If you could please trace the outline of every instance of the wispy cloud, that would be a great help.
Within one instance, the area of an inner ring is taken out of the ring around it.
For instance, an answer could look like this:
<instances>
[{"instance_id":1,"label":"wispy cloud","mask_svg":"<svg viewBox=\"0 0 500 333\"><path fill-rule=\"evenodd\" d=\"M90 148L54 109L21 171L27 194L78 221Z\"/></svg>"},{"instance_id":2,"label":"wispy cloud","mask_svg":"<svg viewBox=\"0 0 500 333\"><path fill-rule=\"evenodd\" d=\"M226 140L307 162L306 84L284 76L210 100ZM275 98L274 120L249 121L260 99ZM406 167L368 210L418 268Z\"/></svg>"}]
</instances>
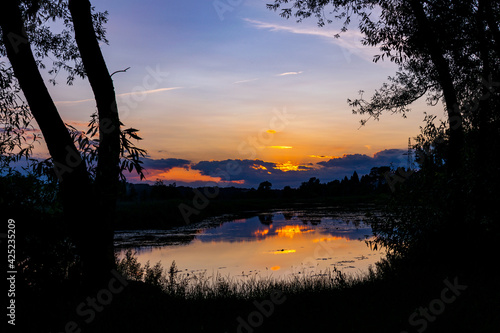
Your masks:
<instances>
[{"instance_id":1,"label":"wispy cloud","mask_svg":"<svg viewBox=\"0 0 500 333\"><path fill-rule=\"evenodd\" d=\"M56 101L55 104L58 105L64 105L77 104L87 102L94 101L95 103L95 99L91 98L93 99L87 99L72 101Z\"/></svg>"},{"instance_id":2,"label":"wispy cloud","mask_svg":"<svg viewBox=\"0 0 500 333\"><path fill-rule=\"evenodd\" d=\"M237 84L251 82L258 80L258 78L254 78L254 79L241 80L239 81L233 82L233 84Z\"/></svg>"},{"instance_id":3,"label":"wispy cloud","mask_svg":"<svg viewBox=\"0 0 500 333\"><path fill-rule=\"evenodd\" d=\"M308 28L287 26L271 23L264 22L247 18L243 19L258 28L263 29L268 29L272 31L282 31L297 34L302 34L319 36L334 39L336 39L334 34L325 30L316 29Z\"/></svg>"},{"instance_id":4,"label":"wispy cloud","mask_svg":"<svg viewBox=\"0 0 500 333\"><path fill-rule=\"evenodd\" d=\"M362 45L360 41L364 37L359 30L353 29L341 33L339 38L336 37L339 31L326 30L326 28L312 27L306 27L302 25L289 26L255 20L247 18L244 18L244 20L259 29L267 29L271 31L277 31L305 35L310 35L324 38L333 43L341 47L346 60L350 61L351 54L355 54L366 60L372 61L373 55L377 53L376 48Z\"/></svg>"},{"instance_id":5,"label":"wispy cloud","mask_svg":"<svg viewBox=\"0 0 500 333\"><path fill-rule=\"evenodd\" d=\"M161 92L174 90L181 89L184 87L172 87L168 88L162 88L151 90L145 91L141 91L125 93L119 94L115 96L119 97L133 95L134 95L153 94Z\"/></svg>"},{"instance_id":6,"label":"wispy cloud","mask_svg":"<svg viewBox=\"0 0 500 333\"><path fill-rule=\"evenodd\" d=\"M184 87L170 87L168 88L162 88L150 90L144 90L137 91L118 94L115 96L118 97L128 96L135 95L146 95L158 93L161 92L181 89ZM67 105L83 103L92 101L96 100L92 98L88 99L86 99L71 101L56 101L55 104L58 105Z\"/></svg>"},{"instance_id":7,"label":"wispy cloud","mask_svg":"<svg viewBox=\"0 0 500 333\"><path fill-rule=\"evenodd\" d=\"M281 76L294 75L298 75L304 72L300 71L296 71L298 72L287 72L279 74L277 74L277 76Z\"/></svg>"}]
</instances>

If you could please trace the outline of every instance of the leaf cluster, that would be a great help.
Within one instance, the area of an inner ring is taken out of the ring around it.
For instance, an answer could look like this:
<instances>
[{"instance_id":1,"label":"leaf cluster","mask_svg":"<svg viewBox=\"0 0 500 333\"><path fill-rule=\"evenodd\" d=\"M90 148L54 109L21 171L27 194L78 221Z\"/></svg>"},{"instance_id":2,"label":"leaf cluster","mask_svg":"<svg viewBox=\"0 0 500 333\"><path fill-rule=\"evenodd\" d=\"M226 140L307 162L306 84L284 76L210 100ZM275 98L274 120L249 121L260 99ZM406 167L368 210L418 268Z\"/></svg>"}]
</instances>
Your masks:
<instances>
[{"instance_id":1,"label":"leaf cluster","mask_svg":"<svg viewBox=\"0 0 500 333\"><path fill-rule=\"evenodd\" d=\"M76 77L84 78L86 75L81 59L79 51L74 38L74 30L67 0L24 0L20 2L20 7L23 19L25 23L25 36L19 36L19 38L26 38L30 43L37 63L40 69L46 69L49 62L50 64L48 72L51 76L49 82L55 85L58 74L63 70L67 73L66 83L71 85ZM97 12L92 6L92 17L97 40L107 44L105 25L108 20L108 12ZM6 51L4 45L0 42L0 55L6 56Z\"/></svg>"},{"instance_id":2,"label":"leaf cluster","mask_svg":"<svg viewBox=\"0 0 500 333\"><path fill-rule=\"evenodd\" d=\"M477 115L477 107L471 112L470 103L477 100L478 96L484 95L483 80L499 81L500 73L500 42L499 37L500 3L482 0L470 1L436 0L428 1L408 1L380 0L376 1L302 0L275 0L273 4L267 4L268 8L275 11L280 10L280 15L285 18L297 17L299 22L312 16L316 18L320 27L333 21L324 18L325 12L329 9L333 19L343 19L342 31L346 31L352 20L358 22L358 28L364 36L362 44L380 48L380 53L375 55L372 61L388 60L395 63L399 66L398 72L379 88L369 100L364 99L361 91L359 98L347 100L355 114L368 115L368 119L361 120L362 126L371 118L378 120L383 111L405 115L412 103L425 96L429 105L435 105L443 99L441 82L436 70L436 66L431 59L431 52L436 51L432 45L438 45L441 53L448 63L460 108L468 122L473 122ZM422 28L422 22L418 21L411 3L419 3L423 8L427 22L426 29ZM428 43L431 38L436 43ZM433 34L428 36L427 30Z\"/></svg>"},{"instance_id":3,"label":"leaf cluster","mask_svg":"<svg viewBox=\"0 0 500 333\"><path fill-rule=\"evenodd\" d=\"M29 109L20 95L20 89L15 80L11 69L6 67L5 62L0 62L0 172L4 169L8 169L11 162L18 161L23 158L28 159L31 155L34 148L34 144L41 139L41 136L33 125L33 118Z\"/></svg>"},{"instance_id":4,"label":"leaf cluster","mask_svg":"<svg viewBox=\"0 0 500 333\"><path fill-rule=\"evenodd\" d=\"M99 124L97 111L91 117L87 131L80 131L70 124L66 124L71 135L86 164L92 178L95 179L97 168L99 141ZM125 129L120 129L120 177L122 181L126 181L125 171L132 172L134 169L139 175L141 180L145 178L144 171L142 164L141 158L146 155L147 151L138 147L130 140L143 140L138 134L139 130L134 128L129 128ZM124 123L119 122L122 127Z\"/></svg>"},{"instance_id":5,"label":"leaf cluster","mask_svg":"<svg viewBox=\"0 0 500 333\"><path fill-rule=\"evenodd\" d=\"M22 0L19 5L26 27L25 31L26 35L20 37L29 39L37 63L40 69L45 69L50 62L48 73L51 77L48 81L55 85L57 76L63 69L67 74L66 83L71 85L77 77L85 78L86 74L81 59L80 53L74 38L74 30L67 0ZM42 139L41 133L33 126L33 117L23 97L22 92L9 64L0 61L0 169L9 168L9 164L22 158L30 159L32 172L37 175L47 177L55 182L51 159L40 161L31 158L34 147L34 143ZM99 140L97 113L93 113L86 132L81 131L70 125L66 124L71 135L84 160L88 166L91 177L95 178L97 164ZM146 151L135 146L131 139L140 140L137 129L128 128L120 130L120 179L125 180L124 171L135 171L140 175L141 179L145 179L141 158L145 156ZM105 25L108 19L108 12L97 12L92 6L92 17L97 40L107 44ZM0 41L0 56L6 56L5 46Z\"/></svg>"}]
</instances>

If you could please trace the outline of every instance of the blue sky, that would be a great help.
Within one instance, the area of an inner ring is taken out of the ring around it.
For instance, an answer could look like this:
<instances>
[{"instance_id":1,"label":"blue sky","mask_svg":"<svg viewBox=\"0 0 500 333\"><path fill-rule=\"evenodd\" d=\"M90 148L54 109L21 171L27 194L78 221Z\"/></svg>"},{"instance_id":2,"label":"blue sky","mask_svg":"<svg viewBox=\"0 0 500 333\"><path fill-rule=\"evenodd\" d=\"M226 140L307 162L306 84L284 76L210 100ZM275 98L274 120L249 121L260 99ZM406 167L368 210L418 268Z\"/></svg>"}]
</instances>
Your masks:
<instances>
[{"instance_id":1,"label":"blue sky","mask_svg":"<svg viewBox=\"0 0 500 333\"><path fill-rule=\"evenodd\" d=\"M270 171L264 174L259 167L245 178L221 183L239 186L257 186L260 181L269 180L282 184L296 185L317 173L323 182L339 178L356 170L361 174L387 160L376 157L390 152L393 164L404 165L405 158L394 151L402 153L406 150L408 138L418 135L425 111L441 115L442 108L431 110L422 102L417 103L407 119L389 114L360 128L359 122L363 117L352 114L346 98L356 98L359 90L364 90L366 98L398 69L389 62L372 63L372 56L378 53L376 48L363 47L359 41L361 37L355 26L339 39L334 38L340 27L338 22L320 29L313 18L297 24L294 19L285 20L264 6L270 0L203 0L159 1L101 0L92 2L99 11L110 11L106 34L110 44L102 47L110 72L130 67L129 71L113 75L121 119L126 126L138 128L144 140L137 144L148 151L146 166L151 165L147 180L153 182L158 178L185 185L225 180L199 168L201 161L205 166L219 164L223 161L241 160L243 165L269 163ZM59 84L49 88L65 121L83 130L96 106L87 81L77 80L73 86L64 86L64 79L59 79ZM44 155L43 146L38 153Z\"/></svg>"}]
</instances>

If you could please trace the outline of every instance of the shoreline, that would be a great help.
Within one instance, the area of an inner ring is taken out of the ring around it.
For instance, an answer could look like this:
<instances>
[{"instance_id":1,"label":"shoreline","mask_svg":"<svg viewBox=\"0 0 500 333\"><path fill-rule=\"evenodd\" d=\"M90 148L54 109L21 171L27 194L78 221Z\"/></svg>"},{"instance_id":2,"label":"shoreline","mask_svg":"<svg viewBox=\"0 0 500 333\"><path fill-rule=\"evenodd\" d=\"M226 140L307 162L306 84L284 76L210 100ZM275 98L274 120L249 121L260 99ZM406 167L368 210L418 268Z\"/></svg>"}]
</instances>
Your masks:
<instances>
[{"instance_id":1,"label":"shoreline","mask_svg":"<svg viewBox=\"0 0 500 333\"><path fill-rule=\"evenodd\" d=\"M275 198L211 200L208 205L197 214L191 215L187 224L178 206L192 203L188 201L172 199L168 200L148 200L133 202L119 202L117 206L117 216L114 231L137 230L169 230L175 227L186 226L194 226L210 218L217 218L230 220L247 217L271 210L282 209L312 209L324 206L333 207L338 206L346 209L369 205L381 207L388 203L390 196L377 194L377 195L333 197L299 198Z\"/></svg>"}]
</instances>

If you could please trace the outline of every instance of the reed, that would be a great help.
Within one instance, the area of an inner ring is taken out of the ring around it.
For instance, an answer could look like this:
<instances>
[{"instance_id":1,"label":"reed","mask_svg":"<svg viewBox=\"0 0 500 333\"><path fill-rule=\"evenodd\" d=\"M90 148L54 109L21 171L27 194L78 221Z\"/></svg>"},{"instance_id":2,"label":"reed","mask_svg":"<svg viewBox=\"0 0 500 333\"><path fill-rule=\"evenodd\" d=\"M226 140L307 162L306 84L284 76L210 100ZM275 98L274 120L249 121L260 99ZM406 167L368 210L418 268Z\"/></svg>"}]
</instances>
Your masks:
<instances>
[{"instance_id":1,"label":"reed","mask_svg":"<svg viewBox=\"0 0 500 333\"><path fill-rule=\"evenodd\" d=\"M299 275L293 275L283 278L272 277L255 274L242 279L237 279L229 275L224 276L219 273L210 275L205 272L188 273L179 271L174 260L169 269L164 269L160 262L152 266L148 262L142 267L132 250L128 250L123 259L117 261L118 271L127 279L141 282L159 287L165 293L170 296L191 300L226 299L254 299L265 297L275 290L280 290L288 295L306 293L311 294L344 289L375 280L380 276L379 268L370 268L367 274L346 274L334 267L325 271L311 272Z\"/></svg>"}]
</instances>

